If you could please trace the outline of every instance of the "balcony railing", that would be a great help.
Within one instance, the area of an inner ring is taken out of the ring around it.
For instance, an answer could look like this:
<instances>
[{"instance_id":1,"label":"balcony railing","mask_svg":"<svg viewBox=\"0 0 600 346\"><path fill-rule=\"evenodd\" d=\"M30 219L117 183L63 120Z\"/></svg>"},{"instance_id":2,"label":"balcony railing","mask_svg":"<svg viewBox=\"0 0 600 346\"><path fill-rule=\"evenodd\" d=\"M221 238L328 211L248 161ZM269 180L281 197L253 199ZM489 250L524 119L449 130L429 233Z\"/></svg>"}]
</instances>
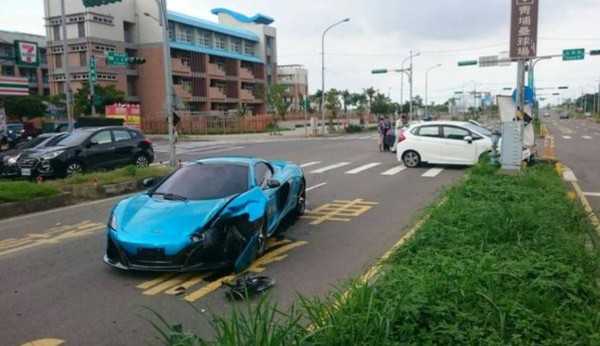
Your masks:
<instances>
[{"instance_id":1,"label":"balcony railing","mask_svg":"<svg viewBox=\"0 0 600 346\"><path fill-rule=\"evenodd\" d=\"M249 69L242 67L240 70L240 79L247 81L252 81L255 79L254 75Z\"/></svg>"},{"instance_id":2,"label":"balcony railing","mask_svg":"<svg viewBox=\"0 0 600 346\"><path fill-rule=\"evenodd\" d=\"M245 89L241 89L240 92L240 100L245 101L254 101L255 99L255 97L252 91L250 90Z\"/></svg>"},{"instance_id":3,"label":"balcony railing","mask_svg":"<svg viewBox=\"0 0 600 346\"><path fill-rule=\"evenodd\" d=\"M173 58L172 61L172 71L174 75L181 75L190 76L191 74L191 68L188 66L183 64L182 60L177 58Z\"/></svg>"},{"instance_id":4,"label":"balcony railing","mask_svg":"<svg viewBox=\"0 0 600 346\"><path fill-rule=\"evenodd\" d=\"M219 65L215 64L209 63L208 69L208 73L210 77L217 78L225 78L226 74L224 70Z\"/></svg>"},{"instance_id":5,"label":"balcony railing","mask_svg":"<svg viewBox=\"0 0 600 346\"><path fill-rule=\"evenodd\" d=\"M178 84L174 84L174 88L175 92L183 102L192 100L192 95L184 85Z\"/></svg>"},{"instance_id":6,"label":"balcony railing","mask_svg":"<svg viewBox=\"0 0 600 346\"><path fill-rule=\"evenodd\" d=\"M209 90L209 97L214 100L225 100L226 98L226 96L224 92L224 89L219 87L210 87Z\"/></svg>"}]
</instances>

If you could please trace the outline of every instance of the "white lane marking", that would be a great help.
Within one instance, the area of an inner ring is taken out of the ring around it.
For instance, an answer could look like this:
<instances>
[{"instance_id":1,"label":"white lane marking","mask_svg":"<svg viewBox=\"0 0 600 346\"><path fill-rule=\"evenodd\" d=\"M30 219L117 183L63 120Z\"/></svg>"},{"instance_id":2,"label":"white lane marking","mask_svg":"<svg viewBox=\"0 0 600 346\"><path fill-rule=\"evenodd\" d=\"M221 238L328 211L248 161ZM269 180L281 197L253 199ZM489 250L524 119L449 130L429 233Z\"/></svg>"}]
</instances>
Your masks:
<instances>
[{"instance_id":1,"label":"white lane marking","mask_svg":"<svg viewBox=\"0 0 600 346\"><path fill-rule=\"evenodd\" d=\"M311 187L310 188L306 188L306 191L310 191L317 188L327 185L327 183L325 182Z\"/></svg>"},{"instance_id":2,"label":"white lane marking","mask_svg":"<svg viewBox=\"0 0 600 346\"><path fill-rule=\"evenodd\" d=\"M574 173L570 168L566 167L563 166L563 178L568 182L576 182L577 180L577 179Z\"/></svg>"},{"instance_id":3,"label":"white lane marking","mask_svg":"<svg viewBox=\"0 0 600 346\"><path fill-rule=\"evenodd\" d=\"M590 136L585 135L581 137L584 139L588 139L588 140L593 138Z\"/></svg>"},{"instance_id":4,"label":"white lane marking","mask_svg":"<svg viewBox=\"0 0 600 346\"><path fill-rule=\"evenodd\" d=\"M339 162L339 163L321 168L310 172L311 173L319 174L320 173L324 173L324 172L338 168L349 165L351 163L349 162Z\"/></svg>"},{"instance_id":5,"label":"white lane marking","mask_svg":"<svg viewBox=\"0 0 600 346\"><path fill-rule=\"evenodd\" d=\"M305 163L300 165L299 167L304 168L320 164L322 162L320 161L313 161L315 162L311 162Z\"/></svg>"},{"instance_id":6,"label":"white lane marking","mask_svg":"<svg viewBox=\"0 0 600 346\"><path fill-rule=\"evenodd\" d=\"M214 145L216 146L201 147L185 149L186 154L187 153L194 152L207 151L221 149L230 148L230 146L220 145Z\"/></svg>"},{"instance_id":7,"label":"white lane marking","mask_svg":"<svg viewBox=\"0 0 600 346\"><path fill-rule=\"evenodd\" d=\"M345 172L345 174L357 174L364 171L377 166L381 164L380 162L373 162L375 163L370 163Z\"/></svg>"},{"instance_id":8,"label":"white lane marking","mask_svg":"<svg viewBox=\"0 0 600 346\"><path fill-rule=\"evenodd\" d=\"M571 137L569 136L564 136L561 138L566 139L571 139Z\"/></svg>"},{"instance_id":9,"label":"white lane marking","mask_svg":"<svg viewBox=\"0 0 600 346\"><path fill-rule=\"evenodd\" d=\"M594 135L599 136L600 136L600 133L595 132Z\"/></svg>"},{"instance_id":10,"label":"white lane marking","mask_svg":"<svg viewBox=\"0 0 600 346\"><path fill-rule=\"evenodd\" d=\"M583 193L585 196L592 197L600 197L600 193L596 192L585 192Z\"/></svg>"},{"instance_id":11,"label":"white lane marking","mask_svg":"<svg viewBox=\"0 0 600 346\"><path fill-rule=\"evenodd\" d=\"M242 146L238 146L236 147L231 147L229 148L216 150L208 151L201 152L200 154L209 154L213 153L229 151L233 151L243 149L245 148Z\"/></svg>"},{"instance_id":12,"label":"white lane marking","mask_svg":"<svg viewBox=\"0 0 600 346\"><path fill-rule=\"evenodd\" d=\"M435 177L441 173L444 169L442 168L431 168L423 174L420 176L425 177L431 177L431 178Z\"/></svg>"},{"instance_id":13,"label":"white lane marking","mask_svg":"<svg viewBox=\"0 0 600 346\"><path fill-rule=\"evenodd\" d=\"M393 168L382 173L380 174L383 175L392 176L406 169L407 167L403 165L399 165L399 166Z\"/></svg>"}]
</instances>

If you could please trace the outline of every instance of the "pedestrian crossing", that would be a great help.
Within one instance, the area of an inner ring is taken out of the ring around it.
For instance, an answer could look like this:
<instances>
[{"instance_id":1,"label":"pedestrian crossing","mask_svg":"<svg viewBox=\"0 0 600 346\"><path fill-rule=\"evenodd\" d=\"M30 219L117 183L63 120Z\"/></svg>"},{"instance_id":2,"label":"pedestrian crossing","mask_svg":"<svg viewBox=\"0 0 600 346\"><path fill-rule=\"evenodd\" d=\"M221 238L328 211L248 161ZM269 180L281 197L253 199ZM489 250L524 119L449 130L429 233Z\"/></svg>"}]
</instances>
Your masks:
<instances>
[{"instance_id":1,"label":"pedestrian crossing","mask_svg":"<svg viewBox=\"0 0 600 346\"><path fill-rule=\"evenodd\" d=\"M334 137L328 137L327 140L335 141L354 140L377 140L379 135L375 134L371 134L373 135L361 136L353 135Z\"/></svg>"},{"instance_id":2,"label":"pedestrian crossing","mask_svg":"<svg viewBox=\"0 0 600 346\"><path fill-rule=\"evenodd\" d=\"M340 162L328 163L320 161L312 161L310 162L300 163L299 166L304 169L306 173L316 175L327 173L339 173L351 176L367 173L372 173L374 172L379 175L389 177L397 175L408 169L403 163L390 168L389 165L381 162L371 162L358 165L351 162ZM434 178L439 176L444 171L444 167L438 167L426 168L408 170L415 172L419 172L420 176L426 178Z\"/></svg>"},{"instance_id":3,"label":"pedestrian crossing","mask_svg":"<svg viewBox=\"0 0 600 346\"><path fill-rule=\"evenodd\" d=\"M219 144L206 143L192 142L184 142L176 145L176 150L177 154L208 154L231 151L239 150L245 147L237 145ZM169 148L168 143L156 143L153 145L155 153L169 153Z\"/></svg>"}]
</instances>

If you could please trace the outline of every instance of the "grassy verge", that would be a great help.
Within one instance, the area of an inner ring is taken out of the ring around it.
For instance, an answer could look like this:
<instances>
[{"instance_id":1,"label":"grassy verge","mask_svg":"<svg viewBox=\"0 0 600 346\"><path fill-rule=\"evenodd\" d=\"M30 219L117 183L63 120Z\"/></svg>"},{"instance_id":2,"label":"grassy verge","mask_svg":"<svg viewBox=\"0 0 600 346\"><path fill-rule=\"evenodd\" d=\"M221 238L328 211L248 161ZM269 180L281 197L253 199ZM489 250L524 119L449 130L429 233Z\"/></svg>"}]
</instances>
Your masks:
<instances>
[{"instance_id":1,"label":"grassy verge","mask_svg":"<svg viewBox=\"0 0 600 346\"><path fill-rule=\"evenodd\" d=\"M155 166L157 167L137 168L133 166L130 166L107 172L96 172L75 176L71 178L47 181L40 184L28 181L12 181L0 182L0 203L23 201L41 197L47 197L59 194L69 188L96 183L100 185L105 184L113 184L128 181L142 179L146 177L152 177L163 176L169 173L171 169L167 167Z\"/></svg>"},{"instance_id":2,"label":"grassy verge","mask_svg":"<svg viewBox=\"0 0 600 346\"><path fill-rule=\"evenodd\" d=\"M540 117L536 117L534 120L534 133L536 137L539 137L541 133L541 124L542 124L540 119L538 118Z\"/></svg>"},{"instance_id":3,"label":"grassy verge","mask_svg":"<svg viewBox=\"0 0 600 346\"><path fill-rule=\"evenodd\" d=\"M24 201L41 197L48 197L60 194L61 190L59 188L45 184L36 184L29 182L24 182L0 182L0 203L7 203Z\"/></svg>"},{"instance_id":4,"label":"grassy verge","mask_svg":"<svg viewBox=\"0 0 600 346\"><path fill-rule=\"evenodd\" d=\"M418 233L389 258L380 276L374 284L353 286L347 296L344 289L333 292L330 298L323 300L301 298L297 308L282 313L262 302L256 306L233 310L233 318L215 317L211 320L214 332L214 341L209 342L193 334L169 327L167 323L158 327L166 345L395 345L412 344L503 345L600 345L600 291L597 282L600 255L594 246L585 246L598 243L595 235L578 203L567 200L565 184L550 166L531 167L523 176L500 176L489 165L473 168L469 179L447 192L445 204L432 210L431 216ZM256 325L271 326L259 330ZM282 341L281 332L286 331L287 335ZM315 328L300 328L309 324Z\"/></svg>"}]
</instances>

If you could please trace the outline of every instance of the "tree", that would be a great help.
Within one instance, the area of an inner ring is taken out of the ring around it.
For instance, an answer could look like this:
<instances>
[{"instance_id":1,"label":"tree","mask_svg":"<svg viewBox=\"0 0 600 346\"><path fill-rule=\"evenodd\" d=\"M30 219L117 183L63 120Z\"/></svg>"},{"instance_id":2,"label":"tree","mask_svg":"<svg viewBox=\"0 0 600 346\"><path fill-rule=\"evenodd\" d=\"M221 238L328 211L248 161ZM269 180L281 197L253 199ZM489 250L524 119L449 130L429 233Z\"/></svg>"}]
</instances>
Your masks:
<instances>
[{"instance_id":1,"label":"tree","mask_svg":"<svg viewBox=\"0 0 600 346\"><path fill-rule=\"evenodd\" d=\"M348 108L348 106L350 106L353 104L352 97L351 93L346 89L347 90L342 91L340 95L341 95L342 102L343 104L343 108L344 114L347 114Z\"/></svg>"},{"instance_id":2,"label":"tree","mask_svg":"<svg viewBox=\"0 0 600 346\"><path fill-rule=\"evenodd\" d=\"M374 114L387 115L395 113L395 105L391 102L390 98L385 95L381 93L376 93L373 97L372 101L371 110Z\"/></svg>"},{"instance_id":3,"label":"tree","mask_svg":"<svg viewBox=\"0 0 600 346\"><path fill-rule=\"evenodd\" d=\"M283 120L291 104L290 102L286 101L285 96L285 86L278 84L273 84L267 90L266 99L270 106L275 112L272 123L271 127L272 133L277 134L281 134L278 126L278 116L280 116Z\"/></svg>"},{"instance_id":4,"label":"tree","mask_svg":"<svg viewBox=\"0 0 600 346\"><path fill-rule=\"evenodd\" d=\"M317 90L311 97L311 102L315 102L318 103L318 107L319 113L321 113L322 107L322 99L323 93L322 95L322 90Z\"/></svg>"},{"instance_id":5,"label":"tree","mask_svg":"<svg viewBox=\"0 0 600 346\"><path fill-rule=\"evenodd\" d=\"M333 126L333 120L337 118L337 116L341 109L340 95L340 91L334 89L330 89L325 95L325 107L328 112L329 110L330 118L330 128L334 127Z\"/></svg>"},{"instance_id":6,"label":"tree","mask_svg":"<svg viewBox=\"0 0 600 346\"><path fill-rule=\"evenodd\" d=\"M370 87L366 89L363 89L363 91L367 98L369 102L369 106L371 114L373 112L372 108L372 104L374 96L377 92L373 87Z\"/></svg>"},{"instance_id":7,"label":"tree","mask_svg":"<svg viewBox=\"0 0 600 346\"><path fill-rule=\"evenodd\" d=\"M111 105L115 103L120 103L124 101L126 93L116 88L115 84L103 85L97 84L99 85L95 85L96 103L96 109L99 114L105 114L105 105ZM89 82L83 82L81 87L74 95L74 114L78 115L80 114L87 115L91 114L91 106L89 98L90 93Z\"/></svg>"},{"instance_id":8,"label":"tree","mask_svg":"<svg viewBox=\"0 0 600 346\"><path fill-rule=\"evenodd\" d=\"M18 117L22 121L24 117L28 118L41 117L45 115L46 106L43 104L42 99L36 96L21 96L17 97L8 97L5 103L6 114Z\"/></svg>"},{"instance_id":9,"label":"tree","mask_svg":"<svg viewBox=\"0 0 600 346\"><path fill-rule=\"evenodd\" d=\"M368 106L368 100L366 95L361 93L355 93L351 96L352 100L352 104L356 105L356 112L360 119L360 125L364 124L364 121L363 116Z\"/></svg>"}]
</instances>

